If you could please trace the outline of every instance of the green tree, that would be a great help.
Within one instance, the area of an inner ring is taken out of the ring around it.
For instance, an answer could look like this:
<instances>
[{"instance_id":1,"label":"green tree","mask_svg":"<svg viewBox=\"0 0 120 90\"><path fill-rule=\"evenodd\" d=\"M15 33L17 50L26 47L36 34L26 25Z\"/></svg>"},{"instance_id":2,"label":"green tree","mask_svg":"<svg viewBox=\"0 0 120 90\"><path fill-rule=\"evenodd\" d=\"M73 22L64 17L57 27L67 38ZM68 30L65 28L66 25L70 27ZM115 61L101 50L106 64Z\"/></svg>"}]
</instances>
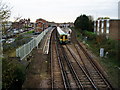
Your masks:
<instances>
[{"instance_id":1,"label":"green tree","mask_svg":"<svg viewBox=\"0 0 120 90\"><path fill-rule=\"evenodd\" d=\"M94 27L92 26L93 24L92 18L91 20L88 16L87 17L84 13L83 15L81 15L78 17L77 18L74 23L75 27L75 28L83 30L93 31L91 29Z\"/></svg>"}]
</instances>

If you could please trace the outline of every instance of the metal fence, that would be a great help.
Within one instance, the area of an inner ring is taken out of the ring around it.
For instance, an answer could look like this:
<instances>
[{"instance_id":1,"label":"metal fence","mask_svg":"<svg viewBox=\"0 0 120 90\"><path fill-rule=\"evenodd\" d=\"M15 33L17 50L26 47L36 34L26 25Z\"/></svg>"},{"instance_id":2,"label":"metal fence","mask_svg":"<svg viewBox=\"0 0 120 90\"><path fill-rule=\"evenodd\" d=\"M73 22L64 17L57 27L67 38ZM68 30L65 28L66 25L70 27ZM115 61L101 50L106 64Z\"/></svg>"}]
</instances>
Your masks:
<instances>
[{"instance_id":1,"label":"metal fence","mask_svg":"<svg viewBox=\"0 0 120 90\"><path fill-rule=\"evenodd\" d=\"M22 46L16 49L16 57L20 57L21 60L25 58L33 49L33 48L37 47L40 42L46 34L51 28L47 28L49 29L46 29L39 35L35 38L34 38L29 42L26 44L25 44Z\"/></svg>"}]
</instances>

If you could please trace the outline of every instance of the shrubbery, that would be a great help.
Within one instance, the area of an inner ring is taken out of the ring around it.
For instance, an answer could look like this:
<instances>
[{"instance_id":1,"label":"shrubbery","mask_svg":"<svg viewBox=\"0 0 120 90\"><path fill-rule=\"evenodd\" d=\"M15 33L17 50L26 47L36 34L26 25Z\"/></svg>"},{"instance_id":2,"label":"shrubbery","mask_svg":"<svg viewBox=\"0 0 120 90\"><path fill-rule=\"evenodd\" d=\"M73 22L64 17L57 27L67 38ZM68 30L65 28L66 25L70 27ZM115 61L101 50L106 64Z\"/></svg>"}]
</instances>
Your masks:
<instances>
[{"instance_id":1,"label":"shrubbery","mask_svg":"<svg viewBox=\"0 0 120 90\"><path fill-rule=\"evenodd\" d=\"M83 34L79 34L79 38L80 36L82 40L86 40L83 38L87 37L87 41L85 42L89 43L94 50L99 53L100 48L104 48L106 54L107 51L108 53L107 57L109 58L113 58L113 59L117 57L118 57L118 53L120 50L119 46L118 48L119 42L114 40L108 39L105 38L107 37L103 34L104 35L96 35L95 33L87 31L82 31L84 32L80 32Z\"/></svg>"},{"instance_id":2,"label":"shrubbery","mask_svg":"<svg viewBox=\"0 0 120 90\"><path fill-rule=\"evenodd\" d=\"M21 90L20 89L25 79L25 67L15 58L16 59L12 58L4 58L2 61L2 88L8 90L6 89L15 90L19 90L17 89Z\"/></svg>"},{"instance_id":3,"label":"shrubbery","mask_svg":"<svg viewBox=\"0 0 120 90\"><path fill-rule=\"evenodd\" d=\"M83 36L87 36L88 40L95 40L96 38L96 34L92 32L86 31L84 31L83 34Z\"/></svg>"}]
</instances>

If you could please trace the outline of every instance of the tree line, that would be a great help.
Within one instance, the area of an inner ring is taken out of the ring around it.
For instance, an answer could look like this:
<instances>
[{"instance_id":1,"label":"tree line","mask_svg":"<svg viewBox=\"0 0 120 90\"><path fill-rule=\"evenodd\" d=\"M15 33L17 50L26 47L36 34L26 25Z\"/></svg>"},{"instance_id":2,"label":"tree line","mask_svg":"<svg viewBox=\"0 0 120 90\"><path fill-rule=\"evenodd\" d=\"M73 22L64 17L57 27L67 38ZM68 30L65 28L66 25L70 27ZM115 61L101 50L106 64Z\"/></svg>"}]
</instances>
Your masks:
<instances>
[{"instance_id":1,"label":"tree line","mask_svg":"<svg viewBox=\"0 0 120 90\"><path fill-rule=\"evenodd\" d=\"M74 21L74 25L76 29L85 30L89 31L93 31L94 24L92 16L88 16L84 14L82 15L81 15L75 19L77 20Z\"/></svg>"}]
</instances>

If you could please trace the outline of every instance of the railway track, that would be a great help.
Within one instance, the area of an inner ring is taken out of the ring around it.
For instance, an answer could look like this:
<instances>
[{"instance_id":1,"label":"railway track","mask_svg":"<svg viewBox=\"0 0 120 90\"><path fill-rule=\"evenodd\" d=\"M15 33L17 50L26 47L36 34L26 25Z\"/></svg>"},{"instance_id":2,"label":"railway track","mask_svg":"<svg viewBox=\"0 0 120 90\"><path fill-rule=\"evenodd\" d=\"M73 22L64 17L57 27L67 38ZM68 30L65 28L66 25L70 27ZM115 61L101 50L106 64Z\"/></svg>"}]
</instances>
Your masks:
<instances>
[{"instance_id":1,"label":"railway track","mask_svg":"<svg viewBox=\"0 0 120 90\"><path fill-rule=\"evenodd\" d=\"M54 30L54 33L51 34L53 34L51 40L51 86L52 90L55 88L65 88L66 86L63 81L64 81L64 77L62 69L61 64L59 64L59 58L57 57L56 46L56 36L54 34L55 32Z\"/></svg>"},{"instance_id":2,"label":"railway track","mask_svg":"<svg viewBox=\"0 0 120 90\"><path fill-rule=\"evenodd\" d=\"M88 90L112 90L112 86L110 84L104 76L100 69L97 66L89 55L79 43L77 40L72 46L74 46L74 50L69 46L71 45L60 45L57 41L56 33L54 30L54 32L51 39L51 84L52 90L56 88L63 88L67 90L71 89Z\"/></svg>"},{"instance_id":3,"label":"railway track","mask_svg":"<svg viewBox=\"0 0 120 90\"><path fill-rule=\"evenodd\" d=\"M76 89L81 88L82 90L82 87L79 80L77 75L76 73L69 61L65 54L63 53L64 51L62 50L64 50L61 45L56 42L57 40L56 41L56 36L54 35L51 36L55 36L51 38L54 40L51 40L51 53L52 51L51 56L51 83L52 89L59 88L66 88L64 89L68 90L72 88Z\"/></svg>"},{"instance_id":4,"label":"railway track","mask_svg":"<svg viewBox=\"0 0 120 90\"><path fill-rule=\"evenodd\" d=\"M95 62L88 53L81 45L77 40L77 44L75 46L76 49L80 58L83 63L83 67L84 67L89 76L95 84L96 87L101 90L101 89L104 90L102 89L107 90L105 89L109 90L112 90L112 87L108 80L107 80L102 72L98 67Z\"/></svg>"},{"instance_id":5,"label":"railway track","mask_svg":"<svg viewBox=\"0 0 120 90\"><path fill-rule=\"evenodd\" d=\"M94 83L86 72L82 66L78 61L78 57L76 56L74 52L71 51L67 45L65 47L67 50L66 51L68 55L70 58L69 58L69 62L71 62L71 64L75 71L78 77L78 78L83 90L89 89L90 90L97 90L97 88ZM70 57L70 56L71 56L72 57Z\"/></svg>"},{"instance_id":6,"label":"railway track","mask_svg":"<svg viewBox=\"0 0 120 90\"><path fill-rule=\"evenodd\" d=\"M76 54L73 50L73 48L67 47L71 45L66 45L64 48L68 49L65 51L70 54L68 56L70 57L71 54L71 56L70 61L72 57L74 60L71 61L76 71L78 76L80 75L80 80L82 84L83 88L87 88L88 86L89 90L91 88L92 90L96 89L94 90L113 90L112 86L111 85L105 77L101 70L100 70L95 62L87 52L80 44L76 39L76 38L73 39L74 43L72 43L76 51ZM83 80L81 79L86 78ZM78 68L79 70L79 71L77 70Z\"/></svg>"},{"instance_id":7,"label":"railway track","mask_svg":"<svg viewBox=\"0 0 120 90\"><path fill-rule=\"evenodd\" d=\"M66 66L64 62L63 64L63 58L59 50L59 44L57 42L55 33L55 31L53 36L55 36L51 38L54 40L51 40L51 53L52 51L51 56L51 80L52 78L51 82L52 90L58 88L63 88L67 90L71 88L69 78L71 76L67 76L69 75L67 72L67 67L64 66Z\"/></svg>"},{"instance_id":8,"label":"railway track","mask_svg":"<svg viewBox=\"0 0 120 90\"><path fill-rule=\"evenodd\" d=\"M66 63L66 65L68 69L66 70L69 70L69 74L71 75L71 78L69 77L68 76L69 84L68 88L74 88L78 89L78 88L82 90L83 90L83 87L79 79L77 74L74 69L70 61L69 60L69 59L66 54L63 47L61 46L58 48L61 50L59 50L62 54L63 59L62 60L65 65ZM70 80L72 77L72 81L74 82L70 82ZM67 75L68 75L68 74L67 73Z\"/></svg>"}]
</instances>

